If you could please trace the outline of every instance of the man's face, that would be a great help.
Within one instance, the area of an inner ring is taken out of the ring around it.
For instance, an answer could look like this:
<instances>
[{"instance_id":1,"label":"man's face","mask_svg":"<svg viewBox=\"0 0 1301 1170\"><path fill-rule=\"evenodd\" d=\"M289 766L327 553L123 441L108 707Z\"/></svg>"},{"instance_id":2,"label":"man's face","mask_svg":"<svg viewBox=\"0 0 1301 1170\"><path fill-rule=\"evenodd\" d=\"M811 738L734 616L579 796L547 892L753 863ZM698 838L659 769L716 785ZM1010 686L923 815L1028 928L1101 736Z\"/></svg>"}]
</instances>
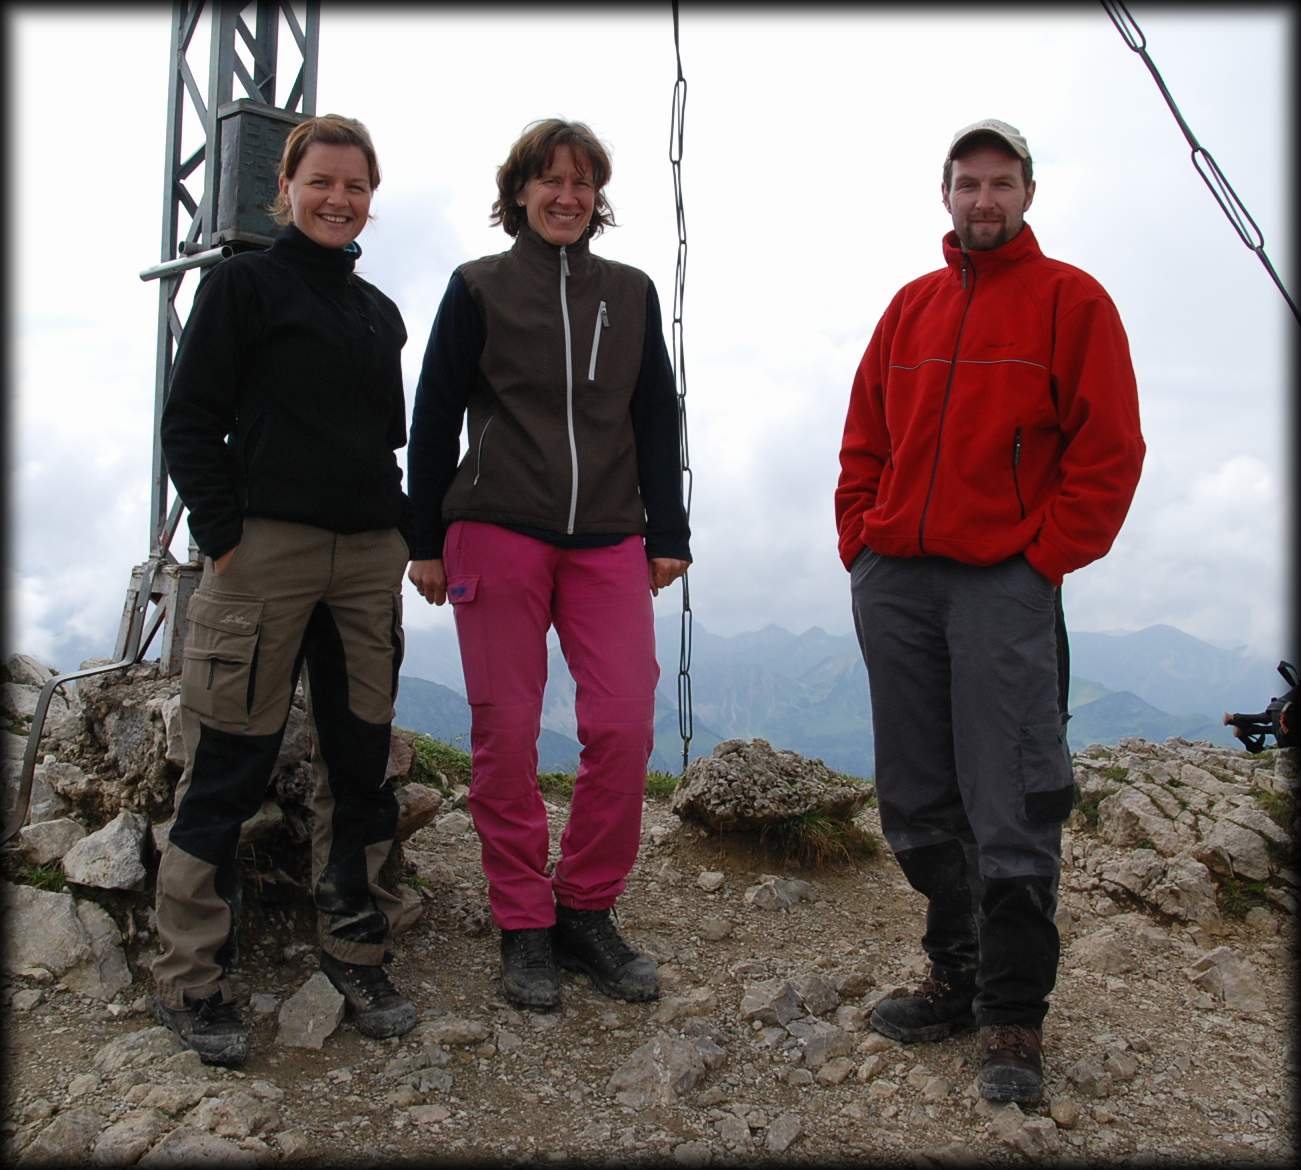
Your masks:
<instances>
[{"instance_id":1,"label":"man's face","mask_svg":"<svg viewBox=\"0 0 1301 1170\"><path fill-rule=\"evenodd\" d=\"M989 144L976 147L952 162L950 189L941 188L944 207L950 212L955 231L967 251L994 249L1011 240L1022 229L1024 212L1031 206L1035 188L1033 180L1027 188L1024 182L1021 161L1014 155Z\"/></svg>"}]
</instances>

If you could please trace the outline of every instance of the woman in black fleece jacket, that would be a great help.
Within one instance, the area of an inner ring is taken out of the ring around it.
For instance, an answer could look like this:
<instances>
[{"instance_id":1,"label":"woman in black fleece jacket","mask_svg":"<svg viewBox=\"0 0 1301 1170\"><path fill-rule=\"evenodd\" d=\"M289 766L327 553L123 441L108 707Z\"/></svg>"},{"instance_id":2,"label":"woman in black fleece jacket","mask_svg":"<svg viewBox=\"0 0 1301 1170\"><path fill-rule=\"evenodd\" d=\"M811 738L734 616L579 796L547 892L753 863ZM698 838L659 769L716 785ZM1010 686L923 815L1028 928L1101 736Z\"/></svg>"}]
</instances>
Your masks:
<instances>
[{"instance_id":1,"label":"woman in black fleece jacket","mask_svg":"<svg viewBox=\"0 0 1301 1170\"><path fill-rule=\"evenodd\" d=\"M401 901L377 882L395 833L398 805L385 777L401 649L401 581L408 557L401 475L394 451L406 441L400 353L407 334L394 302L353 273L379 170L370 135L359 121L329 115L300 122L286 140L274 213L284 227L268 250L243 253L221 263L201 282L178 353L162 422L163 453L205 561L202 582L190 601L180 703L187 760L157 881L157 914L162 953L154 964L155 1014L210 1063L240 1064L249 1042L226 978L234 956L240 890L236 857L241 823L258 810L274 767L302 664L307 662L309 708L316 726L312 883L318 911L322 970L343 996L361 1032L379 1037L406 1033L415 1023L415 1007L392 986L382 966Z\"/></svg>"}]
</instances>

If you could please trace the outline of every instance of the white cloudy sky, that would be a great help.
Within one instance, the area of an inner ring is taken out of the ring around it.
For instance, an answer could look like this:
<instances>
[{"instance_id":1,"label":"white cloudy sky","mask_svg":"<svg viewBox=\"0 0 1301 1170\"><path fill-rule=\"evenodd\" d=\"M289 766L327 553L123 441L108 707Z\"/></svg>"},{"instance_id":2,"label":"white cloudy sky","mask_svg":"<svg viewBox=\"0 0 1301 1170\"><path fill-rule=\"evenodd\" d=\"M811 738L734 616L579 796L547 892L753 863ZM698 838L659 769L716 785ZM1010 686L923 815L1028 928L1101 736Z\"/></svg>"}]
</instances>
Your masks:
<instances>
[{"instance_id":1,"label":"white cloudy sky","mask_svg":"<svg viewBox=\"0 0 1301 1170\"><path fill-rule=\"evenodd\" d=\"M690 251L686 304L688 405L694 474L692 602L697 623L722 635L770 624L848 631L847 577L836 556L832 496L849 381L875 322L900 284L938 266L947 219L939 200L940 163L954 129L983 116L1003 117L1025 131L1036 159L1037 199L1028 218L1046 252L1090 270L1109 289L1127 326L1139 382L1149 459L1126 527L1108 558L1067 578L1066 609L1075 630L1134 630L1160 621L1276 659L1285 650L1288 347L1297 325L1256 257L1240 242L1191 165L1188 147L1139 57L1127 48L1100 5L1008 9L696 9L686 5L680 27L689 91L683 169ZM136 275L159 258L170 8L8 7L7 118L9 337L7 644L72 670L74 650L111 650L131 566L146 558L157 288ZM323 7L318 110L358 116L371 127L384 172L360 270L398 301L411 335L405 354L409 405L435 306L456 263L509 245L488 223L495 169L525 122L553 114L586 120L613 149L611 197L619 223L595 248L650 272L669 311L676 241L668 142L674 58L669 4L648 9L494 10ZM1288 196L1291 14L1287 7L1134 6L1132 10L1183 113L1255 217L1280 276L1296 296ZM452 623L408 591L408 631ZM681 605L676 587L656 602L662 618ZM202 72L208 47L204 30L190 59Z\"/></svg>"}]
</instances>

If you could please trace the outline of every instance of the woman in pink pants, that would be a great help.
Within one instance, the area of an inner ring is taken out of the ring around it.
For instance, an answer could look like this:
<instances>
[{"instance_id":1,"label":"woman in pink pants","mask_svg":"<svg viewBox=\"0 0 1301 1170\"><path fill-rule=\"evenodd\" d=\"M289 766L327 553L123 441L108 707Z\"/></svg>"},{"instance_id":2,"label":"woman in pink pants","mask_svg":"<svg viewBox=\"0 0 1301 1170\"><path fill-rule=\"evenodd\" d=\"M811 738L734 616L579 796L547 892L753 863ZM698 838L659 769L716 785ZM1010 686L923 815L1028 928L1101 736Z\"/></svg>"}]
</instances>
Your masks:
<instances>
[{"instance_id":1,"label":"woman in pink pants","mask_svg":"<svg viewBox=\"0 0 1301 1170\"><path fill-rule=\"evenodd\" d=\"M656 965L621 938L610 914L637 855L647 762L652 751L655 663L651 595L685 573L691 558L681 490L678 407L655 288L644 272L591 253L588 241L615 222L603 191L611 173L609 154L586 125L549 118L527 126L498 171L492 218L515 240L510 250L463 264L452 275L432 329L417 390L408 459L410 491L416 518L410 578L427 602L454 605L472 727L473 778L468 802L480 840L492 915L501 932L504 992L516 1005L547 1010L560 1003L557 964L585 971L604 994L636 1002L659 997ZM582 752L559 862L548 874L549 828L538 784L536 747L547 667L546 637L553 625L576 686L576 717ZM469 446L462 459L458 437L467 413Z\"/></svg>"}]
</instances>

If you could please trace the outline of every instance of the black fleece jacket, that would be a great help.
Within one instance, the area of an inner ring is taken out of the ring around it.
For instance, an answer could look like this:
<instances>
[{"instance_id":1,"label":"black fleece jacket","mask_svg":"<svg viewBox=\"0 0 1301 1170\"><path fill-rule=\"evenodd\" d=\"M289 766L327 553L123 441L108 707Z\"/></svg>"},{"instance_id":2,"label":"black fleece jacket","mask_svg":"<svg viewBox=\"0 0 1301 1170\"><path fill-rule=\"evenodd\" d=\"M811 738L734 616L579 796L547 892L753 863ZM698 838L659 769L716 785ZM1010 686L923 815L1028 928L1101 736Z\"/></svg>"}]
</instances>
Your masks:
<instances>
[{"instance_id":1,"label":"black fleece jacket","mask_svg":"<svg viewBox=\"0 0 1301 1170\"><path fill-rule=\"evenodd\" d=\"M190 514L190 529L201 550L214 559L240 543L244 515L281 519L348 533L399 526L409 541L408 508L394 451L407 443L400 353L407 336L399 310L387 296L352 272L361 249L320 247L291 224L280 232L269 250L239 254L210 269L200 284L177 353L160 429L167 470Z\"/></svg>"}]
</instances>

